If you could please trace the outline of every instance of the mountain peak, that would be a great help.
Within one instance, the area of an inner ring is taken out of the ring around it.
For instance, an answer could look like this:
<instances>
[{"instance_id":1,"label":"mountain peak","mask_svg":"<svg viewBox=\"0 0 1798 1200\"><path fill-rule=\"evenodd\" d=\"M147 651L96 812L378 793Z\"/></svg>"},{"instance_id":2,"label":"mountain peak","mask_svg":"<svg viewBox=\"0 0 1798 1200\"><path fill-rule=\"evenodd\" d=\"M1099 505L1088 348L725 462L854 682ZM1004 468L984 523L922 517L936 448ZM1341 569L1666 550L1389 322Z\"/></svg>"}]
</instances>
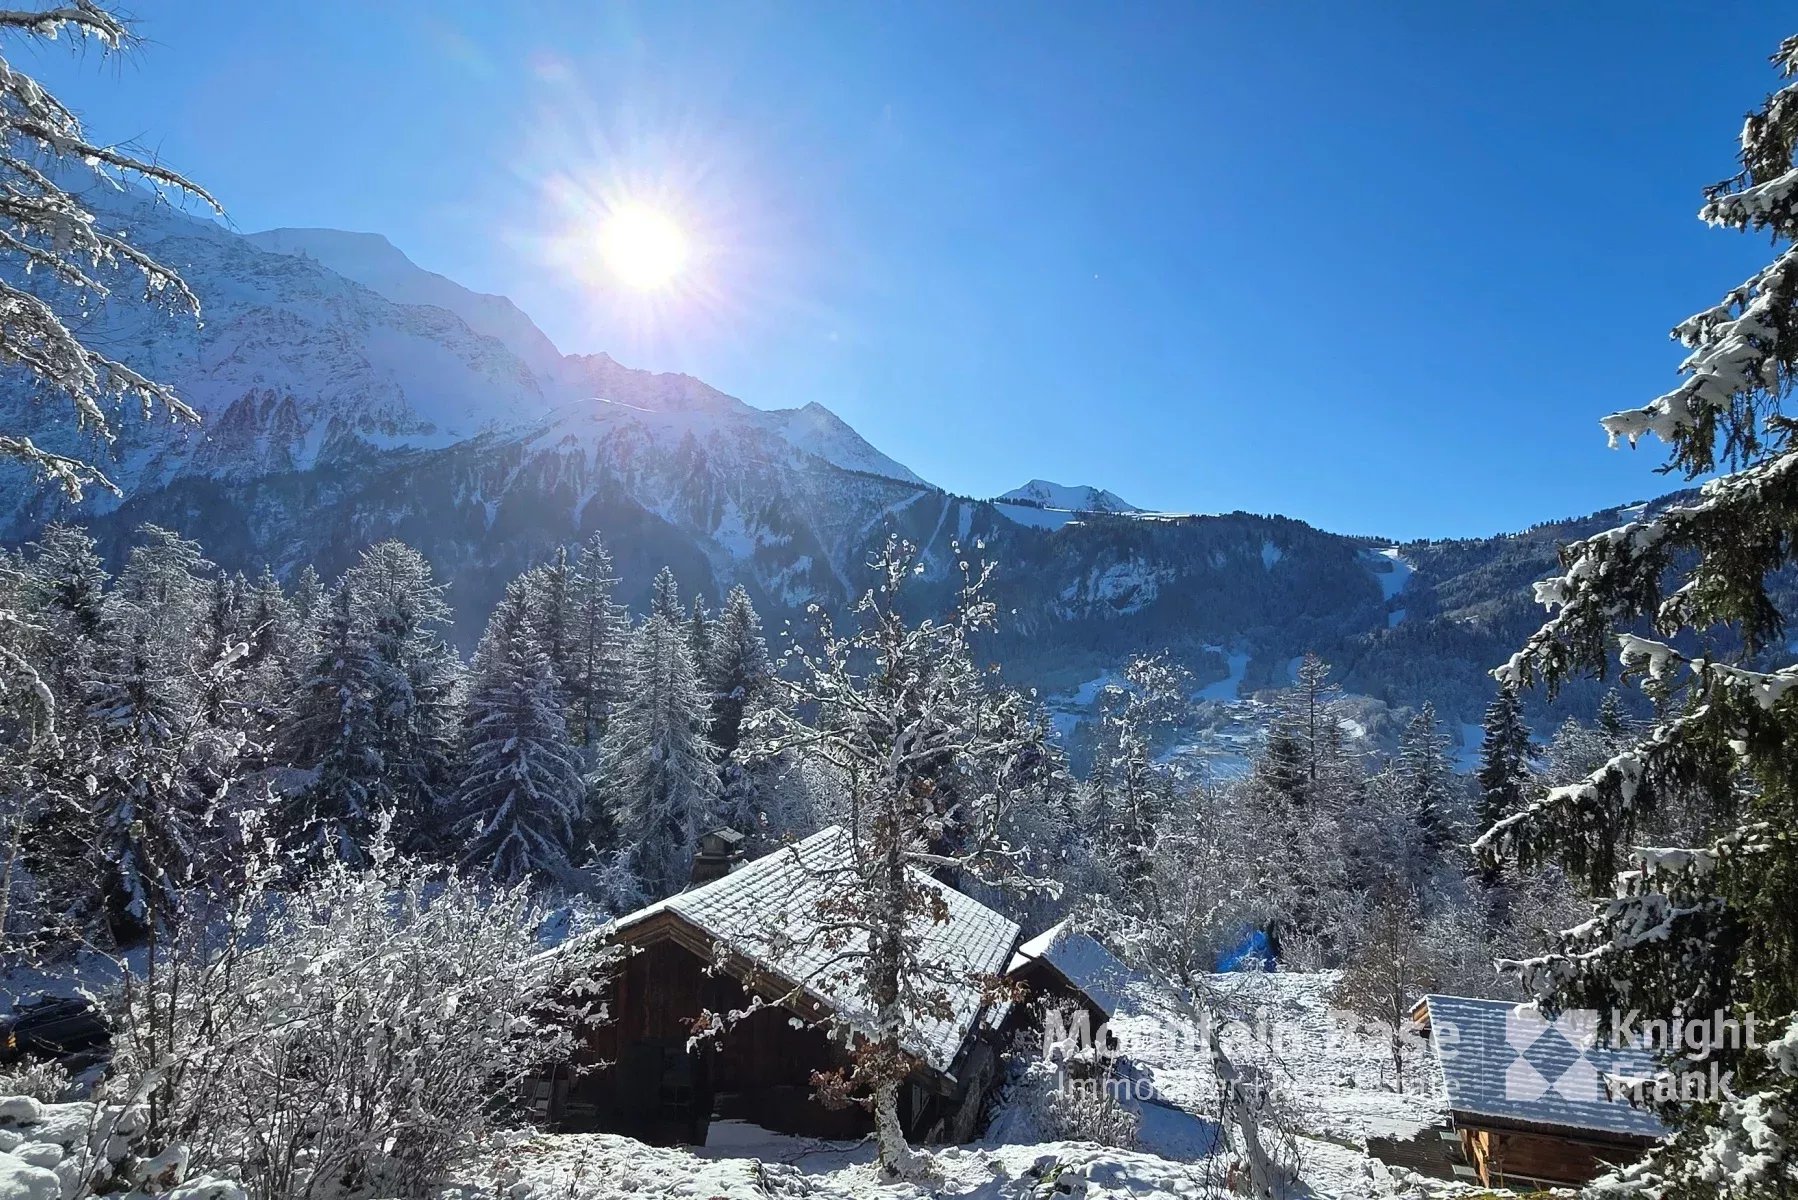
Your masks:
<instances>
[{"instance_id":1,"label":"mountain peak","mask_svg":"<svg viewBox=\"0 0 1798 1200\"><path fill-rule=\"evenodd\" d=\"M1046 508L1083 512L1109 512L1126 513L1143 511L1110 491L1087 485L1065 485L1041 479L1033 479L1024 485L1002 494L996 499L1030 502Z\"/></svg>"},{"instance_id":2,"label":"mountain peak","mask_svg":"<svg viewBox=\"0 0 1798 1200\"><path fill-rule=\"evenodd\" d=\"M245 235L245 239L263 251L311 260L397 304L435 306L457 315L473 332L499 340L543 381L554 379L563 356L550 339L507 297L474 291L444 276L420 267L382 234L322 228L279 228Z\"/></svg>"},{"instance_id":3,"label":"mountain peak","mask_svg":"<svg viewBox=\"0 0 1798 1200\"><path fill-rule=\"evenodd\" d=\"M781 423L783 437L791 444L841 467L927 487L932 486L913 471L879 451L836 413L817 401L812 401L799 408L774 410L768 415Z\"/></svg>"}]
</instances>

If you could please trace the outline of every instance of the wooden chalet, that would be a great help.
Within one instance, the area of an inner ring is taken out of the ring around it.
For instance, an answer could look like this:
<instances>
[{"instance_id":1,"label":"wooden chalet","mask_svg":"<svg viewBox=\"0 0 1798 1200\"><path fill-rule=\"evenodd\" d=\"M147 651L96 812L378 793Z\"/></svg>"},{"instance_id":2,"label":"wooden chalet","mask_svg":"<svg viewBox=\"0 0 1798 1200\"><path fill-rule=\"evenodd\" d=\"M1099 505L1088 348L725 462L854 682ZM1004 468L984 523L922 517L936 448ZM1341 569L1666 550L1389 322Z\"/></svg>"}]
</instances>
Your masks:
<instances>
[{"instance_id":1,"label":"wooden chalet","mask_svg":"<svg viewBox=\"0 0 1798 1200\"><path fill-rule=\"evenodd\" d=\"M1014 1025L1032 1017L1041 1020L1050 1010L1058 1010L1064 1015L1083 1011L1095 1033L1117 1013L1130 971L1099 942L1088 934L1072 929L1066 919L1019 946L1006 967L1006 979L1026 986L1026 999L1013 1010Z\"/></svg>"},{"instance_id":2,"label":"wooden chalet","mask_svg":"<svg viewBox=\"0 0 1798 1200\"><path fill-rule=\"evenodd\" d=\"M866 1025L867 1009L855 964L845 967L841 948L814 936L820 900L851 884L849 834L833 826L635 912L556 953L579 956L584 945L617 944L631 951L605 986L606 1021L583 1029L573 1065L535 1083L535 1100L548 1120L562 1129L619 1132L656 1144L703 1144L712 1119L739 1119L782 1133L825 1138L856 1138L872 1130L871 1116L860 1106L829 1108L814 1095L813 1075L845 1064L848 1040ZM1004 1006L990 1005L980 977L998 978L1018 941L1016 923L919 872L943 900L941 922L919 917L919 954L948 996L943 1010L916 1019L903 1040L916 1061L900 1106L907 1133L917 1141L964 1140L971 1135L997 1066L996 1027ZM691 1041L700 1014L747 1012L712 1037Z\"/></svg>"},{"instance_id":3,"label":"wooden chalet","mask_svg":"<svg viewBox=\"0 0 1798 1200\"><path fill-rule=\"evenodd\" d=\"M1486 1187L1522 1190L1583 1185L1616 1165L1634 1161L1668 1132L1655 1115L1607 1092L1605 1079L1648 1079L1658 1068L1646 1051L1597 1042L1575 1023L1555 1023L1529 1006L1485 999L1432 995L1419 1000L1412 1015L1442 1068L1450 1125L1441 1134L1449 1153L1434 1156L1457 1175Z\"/></svg>"}]
</instances>

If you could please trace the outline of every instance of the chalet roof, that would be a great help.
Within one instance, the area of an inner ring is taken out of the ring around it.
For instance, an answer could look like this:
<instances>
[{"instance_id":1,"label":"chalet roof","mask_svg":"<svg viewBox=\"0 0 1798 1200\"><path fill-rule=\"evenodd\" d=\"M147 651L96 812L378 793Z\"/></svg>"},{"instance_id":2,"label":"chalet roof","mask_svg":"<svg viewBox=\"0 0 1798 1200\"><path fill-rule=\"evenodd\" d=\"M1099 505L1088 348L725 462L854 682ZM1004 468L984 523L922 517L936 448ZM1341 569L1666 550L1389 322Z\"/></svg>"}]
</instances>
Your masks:
<instances>
[{"instance_id":1,"label":"chalet roof","mask_svg":"<svg viewBox=\"0 0 1798 1200\"><path fill-rule=\"evenodd\" d=\"M1420 1014L1427 1020L1431 1044L1441 1065L1451 1112L1466 1124L1469 1117L1539 1126L1598 1137L1660 1138L1668 1131L1652 1113L1633 1106L1625 1096L1611 1097L1604 1080L1651 1078L1658 1069L1650 1053L1629 1045L1619 1047L1598 1036L1595 1020L1583 1020L1577 1010L1557 1019L1546 1018L1534 1006L1494 1000L1430 994L1419 1004Z\"/></svg>"},{"instance_id":2,"label":"chalet roof","mask_svg":"<svg viewBox=\"0 0 1798 1200\"><path fill-rule=\"evenodd\" d=\"M621 935L662 912L673 913L753 963L802 988L855 1029L870 1029L873 1014L860 978L867 935L855 930L832 936L820 930L820 901L854 887L852 840L844 828L833 826L745 864L731 873L619 918L610 929ZM908 933L917 941L913 958L923 969L904 986L943 993L948 1001L942 1012L913 1016L906 1047L946 1076L980 1019L986 1001L977 976L999 976L1020 934L1017 923L913 868L913 877L941 898L944 921L922 912L909 918Z\"/></svg>"},{"instance_id":3,"label":"chalet roof","mask_svg":"<svg viewBox=\"0 0 1798 1200\"><path fill-rule=\"evenodd\" d=\"M1005 970L1008 975L1015 975L1038 963L1046 964L1109 1016L1118 1013L1130 971L1100 943L1088 934L1072 929L1069 920L1063 920L1019 947Z\"/></svg>"}]
</instances>

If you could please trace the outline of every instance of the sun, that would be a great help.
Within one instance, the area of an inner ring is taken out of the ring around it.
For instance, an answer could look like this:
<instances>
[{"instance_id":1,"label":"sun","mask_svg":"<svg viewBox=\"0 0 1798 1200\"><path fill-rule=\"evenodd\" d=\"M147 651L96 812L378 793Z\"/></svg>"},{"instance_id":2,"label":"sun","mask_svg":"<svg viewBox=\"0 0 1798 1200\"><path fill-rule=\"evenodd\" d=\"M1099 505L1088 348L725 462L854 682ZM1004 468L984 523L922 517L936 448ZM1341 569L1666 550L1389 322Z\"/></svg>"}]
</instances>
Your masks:
<instances>
[{"instance_id":1,"label":"sun","mask_svg":"<svg viewBox=\"0 0 1798 1200\"><path fill-rule=\"evenodd\" d=\"M681 275L690 257L689 243L680 226L665 213L641 203L628 202L613 207L604 219L599 231L599 249L607 267L620 283L638 290L655 290L667 287Z\"/></svg>"}]
</instances>

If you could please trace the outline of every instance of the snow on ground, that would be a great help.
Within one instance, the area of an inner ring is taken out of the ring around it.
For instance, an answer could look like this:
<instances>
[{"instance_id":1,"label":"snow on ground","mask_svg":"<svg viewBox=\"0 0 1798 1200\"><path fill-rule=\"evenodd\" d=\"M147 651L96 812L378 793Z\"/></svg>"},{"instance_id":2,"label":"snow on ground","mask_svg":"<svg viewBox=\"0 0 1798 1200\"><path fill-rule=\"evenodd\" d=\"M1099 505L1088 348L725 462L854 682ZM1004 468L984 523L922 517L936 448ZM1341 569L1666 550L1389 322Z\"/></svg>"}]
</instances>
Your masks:
<instances>
[{"instance_id":1,"label":"snow on ground","mask_svg":"<svg viewBox=\"0 0 1798 1200\"><path fill-rule=\"evenodd\" d=\"M1016 523L1027 527L1048 530L1057 530L1077 521L1077 514L1069 510L1053 509L996 501L994 507L1002 515Z\"/></svg>"},{"instance_id":2,"label":"snow on ground","mask_svg":"<svg viewBox=\"0 0 1798 1200\"><path fill-rule=\"evenodd\" d=\"M743 1143L735 1147L744 1156L714 1157L712 1146L700 1151L652 1147L619 1136L602 1135L528 1135L510 1139L447 1194L453 1200L621 1200L638 1197L667 1197L676 1200L752 1200L805 1197L814 1200L1013 1200L1034 1195L1075 1195L1087 1200L1222 1200L1228 1194L1213 1181L1211 1165L1174 1163L1151 1155L1074 1142L1053 1142L1022 1146L944 1147L925 1153L926 1172L907 1184L883 1184L869 1147L842 1145L795 1151L788 1139Z\"/></svg>"},{"instance_id":3,"label":"snow on ground","mask_svg":"<svg viewBox=\"0 0 1798 1200\"><path fill-rule=\"evenodd\" d=\"M1250 658L1250 654L1238 652L1228 654L1228 674L1224 679L1207 685L1196 693L1196 698L1200 700L1225 700L1232 701L1240 699L1240 690Z\"/></svg>"},{"instance_id":4,"label":"snow on ground","mask_svg":"<svg viewBox=\"0 0 1798 1200\"><path fill-rule=\"evenodd\" d=\"M1301 1178L1322 1196L1379 1196L1386 1171L1364 1153L1367 1136L1408 1136L1443 1120L1442 1085L1420 1043L1409 1065L1405 1092L1394 1090L1389 1047L1383 1036L1367 1034L1334 1008L1329 998L1337 979L1336 973L1239 973L1206 977L1204 1003L1218 1012L1220 1038L1235 1064L1264 1070L1289 1128L1298 1138ZM1203 1028L1181 1002L1163 990L1140 982L1131 987L1129 1006L1111 1023L1126 1057L1159 1098L1200 1115L1216 1109L1217 1083L1203 1040Z\"/></svg>"},{"instance_id":5,"label":"snow on ground","mask_svg":"<svg viewBox=\"0 0 1798 1200\"><path fill-rule=\"evenodd\" d=\"M1402 593L1415 570L1412 564L1403 558L1399 547L1394 546L1371 552L1370 564L1382 589L1383 599L1390 601Z\"/></svg>"},{"instance_id":6,"label":"snow on ground","mask_svg":"<svg viewBox=\"0 0 1798 1200\"><path fill-rule=\"evenodd\" d=\"M881 1182L871 1142L835 1142L773 1134L740 1121L713 1124L706 1146L694 1149L650 1147L620 1136L516 1133L499 1137L446 1195L446 1200L621 1200L638 1197L746 1200L799 1197L821 1200L1013 1200L1039 1196L1069 1196L1092 1200L1225 1200L1230 1157L1216 1135L1216 1080L1195 1015L1167 990L1137 978L1125 984L1122 1010L1112 1024L1126 1059L1122 1069L1142 1118L1141 1148L1127 1151L1081 1142L987 1142L922 1150L926 1173L902 1185ZM1357 1034L1336 1016L1329 1001L1335 974L1238 974L1207 977L1204 992L1229 1021L1219 1028L1235 1061L1268 1072L1296 1141L1302 1179L1316 1200L1357 1200L1405 1195L1361 1147L1369 1134L1406 1135L1440 1120L1440 1083L1427 1074L1428 1055L1421 1055L1413 1090L1394 1092L1384 1039Z\"/></svg>"},{"instance_id":7,"label":"snow on ground","mask_svg":"<svg viewBox=\"0 0 1798 1200\"><path fill-rule=\"evenodd\" d=\"M82 1197L104 1195L120 1200L245 1200L242 1188L230 1181L202 1175L187 1176L187 1149L154 1147L142 1144L147 1120L140 1110L127 1111L86 1102L45 1104L29 1096L0 1095L0 1200L78 1200Z\"/></svg>"}]
</instances>

